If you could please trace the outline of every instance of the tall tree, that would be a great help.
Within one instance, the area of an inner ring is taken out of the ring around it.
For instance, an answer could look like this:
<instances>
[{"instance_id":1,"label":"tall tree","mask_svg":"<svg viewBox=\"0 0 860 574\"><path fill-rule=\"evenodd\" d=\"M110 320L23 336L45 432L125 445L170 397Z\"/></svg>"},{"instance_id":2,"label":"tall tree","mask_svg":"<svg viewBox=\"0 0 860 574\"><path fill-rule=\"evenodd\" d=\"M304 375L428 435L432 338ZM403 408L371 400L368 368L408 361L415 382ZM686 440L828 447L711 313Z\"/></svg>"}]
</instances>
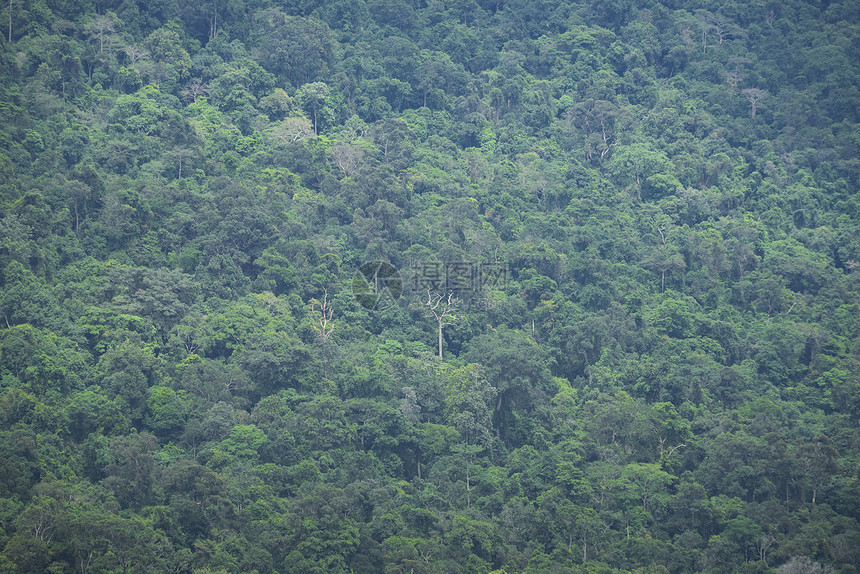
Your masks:
<instances>
[{"instance_id":1,"label":"tall tree","mask_svg":"<svg viewBox=\"0 0 860 574\"><path fill-rule=\"evenodd\" d=\"M436 322L437 329L438 349L438 357L442 360L443 346L443 331L444 327L452 325L456 323L459 317L458 312L460 304L452 291L446 294L442 293L434 293L428 289L427 294L427 298L424 302L424 306L428 314L432 316Z\"/></svg>"}]
</instances>

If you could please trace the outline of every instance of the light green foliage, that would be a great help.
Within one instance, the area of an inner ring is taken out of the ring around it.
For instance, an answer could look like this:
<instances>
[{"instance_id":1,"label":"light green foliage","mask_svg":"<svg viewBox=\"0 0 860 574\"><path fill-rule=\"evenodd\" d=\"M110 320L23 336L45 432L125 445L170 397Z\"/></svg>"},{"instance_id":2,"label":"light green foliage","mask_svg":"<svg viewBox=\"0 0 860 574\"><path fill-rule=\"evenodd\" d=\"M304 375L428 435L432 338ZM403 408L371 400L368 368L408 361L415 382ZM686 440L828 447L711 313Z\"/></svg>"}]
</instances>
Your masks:
<instances>
[{"instance_id":1,"label":"light green foliage","mask_svg":"<svg viewBox=\"0 0 860 574\"><path fill-rule=\"evenodd\" d=\"M24 324L0 331L0 364L2 364L2 376L9 379L40 396L51 394L63 395L79 388L88 367L88 358L73 342L52 332L43 330Z\"/></svg>"},{"instance_id":2,"label":"light green foliage","mask_svg":"<svg viewBox=\"0 0 860 574\"><path fill-rule=\"evenodd\" d=\"M254 425L238 425L231 430L229 437L222 442L222 446L226 452L234 455L239 458L257 460L259 449L266 443L266 437L264 433Z\"/></svg>"},{"instance_id":3,"label":"light green foliage","mask_svg":"<svg viewBox=\"0 0 860 574\"><path fill-rule=\"evenodd\" d=\"M156 86L147 85L134 94L125 94L118 97L115 105L108 115L108 119L123 126L127 131L142 133L148 135L155 133L159 130L161 120L165 117L166 111L159 104L160 92Z\"/></svg>"},{"instance_id":4,"label":"light green foliage","mask_svg":"<svg viewBox=\"0 0 860 574\"><path fill-rule=\"evenodd\" d=\"M178 393L169 387L160 386L150 388L147 403L147 413L146 422L148 427L161 436L168 436L181 431L189 414L190 400L187 393L182 392Z\"/></svg>"}]
</instances>

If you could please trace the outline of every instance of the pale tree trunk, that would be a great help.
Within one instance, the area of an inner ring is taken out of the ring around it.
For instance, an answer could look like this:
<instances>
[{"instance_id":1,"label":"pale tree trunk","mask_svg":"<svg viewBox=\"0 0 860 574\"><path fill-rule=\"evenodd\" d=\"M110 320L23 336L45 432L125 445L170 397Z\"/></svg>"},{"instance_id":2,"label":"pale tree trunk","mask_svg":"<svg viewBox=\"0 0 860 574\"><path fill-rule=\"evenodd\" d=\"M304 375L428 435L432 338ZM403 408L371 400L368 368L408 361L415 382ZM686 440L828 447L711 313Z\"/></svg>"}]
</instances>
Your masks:
<instances>
[{"instance_id":1,"label":"pale tree trunk","mask_svg":"<svg viewBox=\"0 0 860 574\"><path fill-rule=\"evenodd\" d=\"M583 562L584 564L587 560L587 530L584 529L583 534Z\"/></svg>"},{"instance_id":2,"label":"pale tree trunk","mask_svg":"<svg viewBox=\"0 0 860 574\"><path fill-rule=\"evenodd\" d=\"M441 360L442 356L442 346L443 342L442 333L444 327L452 324L459 318L454 314L458 306L458 302L454 297L453 292L448 293L447 297L441 294L434 296L428 288L428 298L425 304L429 312L437 322L438 351L438 355Z\"/></svg>"},{"instance_id":3,"label":"pale tree trunk","mask_svg":"<svg viewBox=\"0 0 860 574\"><path fill-rule=\"evenodd\" d=\"M468 461L467 460L466 475L467 497L467 508L471 509L470 500L470 465Z\"/></svg>"},{"instance_id":4,"label":"pale tree trunk","mask_svg":"<svg viewBox=\"0 0 860 574\"><path fill-rule=\"evenodd\" d=\"M442 359L443 343L443 325L441 321L439 321L438 326L438 355L440 359Z\"/></svg>"}]
</instances>

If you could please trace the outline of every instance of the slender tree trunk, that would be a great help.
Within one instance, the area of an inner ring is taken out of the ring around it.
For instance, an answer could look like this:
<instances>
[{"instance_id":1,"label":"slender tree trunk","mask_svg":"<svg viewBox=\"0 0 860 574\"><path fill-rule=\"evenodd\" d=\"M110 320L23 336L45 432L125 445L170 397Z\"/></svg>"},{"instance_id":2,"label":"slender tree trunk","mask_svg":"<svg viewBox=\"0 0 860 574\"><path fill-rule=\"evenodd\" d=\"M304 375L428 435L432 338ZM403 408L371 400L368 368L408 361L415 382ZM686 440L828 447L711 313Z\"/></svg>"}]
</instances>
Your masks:
<instances>
[{"instance_id":1,"label":"slender tree trunk","mask_svg":"<svg viewBox=\"0 0 860 574\"><path fill-rule=\"evenodd\" d=\"M438 355L441 360L442 358L442 350L443 350L442 346L443 342L442 333L443 326L441 321L439 321L438 328Z\"/></svg>"},{"instance_id":2,"label":"slender tree trunk","mask_svg":"<svg viewBox=\"0 0 860 574\"><path fill-rule=\"evenodd\" d=\"M467 473L466 477L467 495L467 508L471 509L470 500L470 466L468 462L467 463L467 467L466 469Z\"/></svg>"},{"instance_id":3,"label":"slender tree trunk","mask_svg":"<svg viewBox=\"0 0 860 574\"><path fill-rule=\"evenodd\" d=\"M584 564L587 560L587 530L584 529L583 536L583 562Z\"/></svg>"},{"instance_id":4,"label":"slender tree trunk","mask_svg":"<svg viewBox=\"0 0 860 574\"><path fill-rule=\"evenodd\" d=\"M12 4L13 0L9 0L9 17L8 38L8 42L11 43L12 41L12 8L13 8Z\"/></svg>"}]
</instances>

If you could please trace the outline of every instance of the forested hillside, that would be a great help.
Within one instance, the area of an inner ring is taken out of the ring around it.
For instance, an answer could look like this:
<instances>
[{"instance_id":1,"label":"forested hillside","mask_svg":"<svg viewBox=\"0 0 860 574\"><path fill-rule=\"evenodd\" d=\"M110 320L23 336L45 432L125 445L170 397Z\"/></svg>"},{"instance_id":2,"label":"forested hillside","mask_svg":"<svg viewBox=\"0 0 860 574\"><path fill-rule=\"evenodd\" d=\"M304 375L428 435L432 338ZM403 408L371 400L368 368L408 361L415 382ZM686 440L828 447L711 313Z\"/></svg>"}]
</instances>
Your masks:
<instances>
[{"instance_id":1,"label":"forested hillside","mask_svg":"<svg viewBox=\"0 0 860 574\"><path fill-rule=\"evenodd\" d=\"M0 572L327 573L858 573L860 564L860 9L850 0L7 0L0 19Z\"/></svg>"}]
</instances>

